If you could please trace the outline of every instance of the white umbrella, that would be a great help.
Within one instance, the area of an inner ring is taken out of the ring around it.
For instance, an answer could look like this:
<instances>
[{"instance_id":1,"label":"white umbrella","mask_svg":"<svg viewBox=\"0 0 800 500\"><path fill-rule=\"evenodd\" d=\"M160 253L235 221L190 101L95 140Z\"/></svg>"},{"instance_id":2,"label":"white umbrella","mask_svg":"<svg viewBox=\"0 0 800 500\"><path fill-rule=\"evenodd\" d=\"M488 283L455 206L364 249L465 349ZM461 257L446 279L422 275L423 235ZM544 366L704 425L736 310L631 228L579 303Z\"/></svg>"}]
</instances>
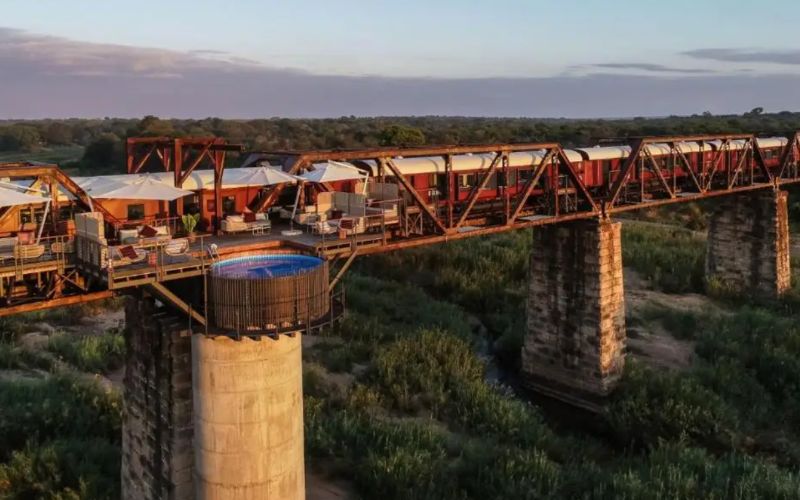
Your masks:
<instances>
[{"instance_id":1,"label":"white umbrella","mask_svg":"<svg viewBox=\"0 0 800 500\"><path fill-rule=\"evenodd\" d=\"M328 162L314 165L314 170L308 171L298 177L306 182L321 183L349 180L360 180L365 178L366 174L352 165L340 162L328 161Z\"/></svg>"},{"instance_id":2,"label":"white umbrella","mask_svg":"<svg viewBox=\"0 0 800 500\"><path fill-rule=\"evenodd\" d=\"M296 183L298 179L294 176L272 167L262 167L244 168L225 170L223 177L224 183L251 186L263 186L290 183Z\"/></svg>"},{"instance_id":3,"label":"white umbrella","mask_svg":"<svg viewBox=\"0 0 800 500\"><path fill-rule=\"evenodd\" d=\"M146 200L172 201L194 193L194 192L173 187L149 176L143 176L132 182L110 181L94 186L90 186L86 191L89 196L98 199L123 199Z\"/></svg>"},{"instance_id":4,"label":"white umbrella","mask_svg":"<svg viewBox=\"0 0 800 500\"><path fill-rule=\"evenodd\" d=\"M0 187L0 207L7 207L32 204L49 202L49 199L41 196L32 195L15 191L11 189Z\"/></svg>"},{"instance_id":5,"label":"white umbrella","mask_svg":"<svg viewBox=\"0 0 800 500\"><path fill-rule=\"evenodd\" d=\"M42 196L38 196L20 192L5 188L0 187L0 207L8 207L32 204L46 203L44 213L42 218L42 222L39 227L36 243L38 244L41 238L44 226L44 222L47 218L49 212L51 199ZM35 190L34 191L41 193L41 191Z\"/></svg>"}]
</instances>

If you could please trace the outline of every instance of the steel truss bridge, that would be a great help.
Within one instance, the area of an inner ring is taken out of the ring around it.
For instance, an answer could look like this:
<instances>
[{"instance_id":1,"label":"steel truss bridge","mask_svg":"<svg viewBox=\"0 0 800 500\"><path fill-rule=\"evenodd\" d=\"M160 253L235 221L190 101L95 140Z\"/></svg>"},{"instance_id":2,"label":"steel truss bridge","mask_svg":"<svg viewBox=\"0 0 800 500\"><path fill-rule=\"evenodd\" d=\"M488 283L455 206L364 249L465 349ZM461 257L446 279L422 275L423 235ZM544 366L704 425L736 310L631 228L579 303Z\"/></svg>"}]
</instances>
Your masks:
<instances>
[{"instance_id":1,"label":"steel truss bridge","mask_svg":"<svg viewBox=\"0 0 800 500\"><path fill-rule=\"evenodd\" d=\"M372 226L366 233L343 238L321 235L206 235L193 242L186 260L172 263L159 248L154 249L156 258L129 269L116 269L77 257L65 237L55 236L44 256L33 258L18 256L0 261L0 316L8 315L112 297L139 287L148 287L151 292L204 324L203 308L173 293L165 283L205 275L211 263L208 250L213 243L220 257L290 250L323 256L331 261L331 289L336 285L356 256L383 252L575 220L610 216L625 211L698 200L762 189L773 189L800 182L800 132L791 134L776 160L767 162L754 134L733 134L634 138L627 141L631 152L600 184L588 186L559 143L496 144L435 147L300 151L272 151L261 154L291 173L299 173L314 163L323 161L370 162L378 168L378 180L397 183L405 201L400 205L400 227ZM189 139L149 138L128 140L128 171L133 174L154 158L174 174L177 187L204 161L209 161L214 171L214 196L217 215L221 217L222 183L226 153L242 150L217 139ZM477 173L477 180L464 200L449 199L434 203L427 201L396 163L397 158L438 157L444 160L446 179L451 179L453 157L468 154L490 155L491 161ZM109 226L119 222L56 165L12 163L0 165L0 178L29 179L57 194L59 187L70 193L79 208L100 212ZM487 200L479 195L495 173L509 179L509 154L541 150L542 162L525 168L525 184L515 192L498 185L497 196ZM275 204L284 186L278 186L256 201L258 211ZM688 158L680 144L696 142L705 153ZM657 143L672 161L658 163L648 146ZM11 215L11 209L0 215L0 223Z\"/></svg>"}]
</instances>

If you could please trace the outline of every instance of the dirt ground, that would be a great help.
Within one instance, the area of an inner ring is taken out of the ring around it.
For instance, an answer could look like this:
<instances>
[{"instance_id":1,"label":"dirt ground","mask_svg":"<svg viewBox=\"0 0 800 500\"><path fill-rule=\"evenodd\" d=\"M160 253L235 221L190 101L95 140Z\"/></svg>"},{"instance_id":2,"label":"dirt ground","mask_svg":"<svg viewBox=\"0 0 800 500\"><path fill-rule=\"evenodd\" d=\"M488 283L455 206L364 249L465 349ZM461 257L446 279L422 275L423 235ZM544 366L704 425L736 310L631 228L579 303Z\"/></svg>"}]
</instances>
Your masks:
<instances>
[{"instance_id":1,"label":"dirt ground","mask_svg":"<svg viewBox=\"0 0 800 500\"><path fill-rule=\"evenodd\" d=\"M704 295L691 293L682 295L668 294L652 289L648 282L631 269L624 269L624 278L626 316L635 326L628 326L627 346L630 355L655 368L682 370L689 368L692 364L694 355L694 345L693 341L676 339L657 321L631 321L641 317L648 308L660 306L682 312L699 312L705 314L724 314L729 313L713 300Z\"/></svg>"}]
</instances>

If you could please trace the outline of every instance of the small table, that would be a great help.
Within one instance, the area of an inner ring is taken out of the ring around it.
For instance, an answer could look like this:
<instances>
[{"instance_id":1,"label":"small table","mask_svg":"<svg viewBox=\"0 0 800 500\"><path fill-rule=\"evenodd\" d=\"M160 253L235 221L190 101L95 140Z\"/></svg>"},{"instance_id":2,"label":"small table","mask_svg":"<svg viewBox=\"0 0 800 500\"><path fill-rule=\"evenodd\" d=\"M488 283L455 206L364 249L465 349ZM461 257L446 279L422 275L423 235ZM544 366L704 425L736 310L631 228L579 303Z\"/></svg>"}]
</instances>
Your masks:
<instances>
[{"instance_id":1,"label":"small table","mask_svg":"<svg viewBox=\"0 0 800 500\"><path fill-rule=\"evenodd\" d=\"M252 235L263 235L268 234L271 228L271 226L267 224L259 224L257 225L252 225L251 228Z\"/></svg>"}]
</instances>

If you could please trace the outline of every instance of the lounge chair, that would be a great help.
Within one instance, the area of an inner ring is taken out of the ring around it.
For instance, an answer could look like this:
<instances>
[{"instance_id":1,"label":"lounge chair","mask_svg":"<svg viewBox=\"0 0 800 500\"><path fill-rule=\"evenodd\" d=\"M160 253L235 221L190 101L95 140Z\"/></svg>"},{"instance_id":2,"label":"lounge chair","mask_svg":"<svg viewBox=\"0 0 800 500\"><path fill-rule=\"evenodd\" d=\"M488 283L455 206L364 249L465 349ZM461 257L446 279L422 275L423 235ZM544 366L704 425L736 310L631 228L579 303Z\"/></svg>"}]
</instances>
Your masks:
<instances>
[{"instance_id":1,"label":"lounge chair","mask_svg":"<svg viewBox=\"0 0 800 500\"><path fill-rule=\"evenodd\" d=\"M30 260L39 258L43 256L45 252L45 246L41 244L22 244L14 247L14 257L19 260Z\"/></svg>"},{"instance_id":2,"label":"lounge chair","mask_svg":"<svg viewBox=\"0 0 800 500\"><path fill-rule=\"evenodd\" d=\"M129 246L113 247L109 247L109 258L111 263L114 267L125 266L143 261L148 255L145 250L128 245Z\"/></svg>"},{"instance_id":3,"label":"lounge chair","mask_svg":"<svg viewBox=\"0 0 800 500\"><path fill-rule=\"evenodd\" d=\"M74 253L75 249L74 241L56 241L51 244L50 249L51 253L57 254L61 254Z\"/></svg>"},{"instance_id":4,"label":"lounge chair","mask_svg":"<svg viewBox=\"0 0 800 500\"><path fill-rule=\"evenodd\" d=\"M179 239L174 239L165 244L164 249L164 254L171 256L180 256L186 254L189 248L189 240L185 238L177 238Z\"/></svg>"},{"instance_id":5,"label":"lounge chair","mask_svg":"<svg viewBox=\"0 0 800 500\"><path fill-rule=\"evenodd\" d=\"M312 232L316 234L322 234L320 235L336 233L338 230L338 226L327 221L319 221L312 225Z\"/></svg>"}]
</instances>

